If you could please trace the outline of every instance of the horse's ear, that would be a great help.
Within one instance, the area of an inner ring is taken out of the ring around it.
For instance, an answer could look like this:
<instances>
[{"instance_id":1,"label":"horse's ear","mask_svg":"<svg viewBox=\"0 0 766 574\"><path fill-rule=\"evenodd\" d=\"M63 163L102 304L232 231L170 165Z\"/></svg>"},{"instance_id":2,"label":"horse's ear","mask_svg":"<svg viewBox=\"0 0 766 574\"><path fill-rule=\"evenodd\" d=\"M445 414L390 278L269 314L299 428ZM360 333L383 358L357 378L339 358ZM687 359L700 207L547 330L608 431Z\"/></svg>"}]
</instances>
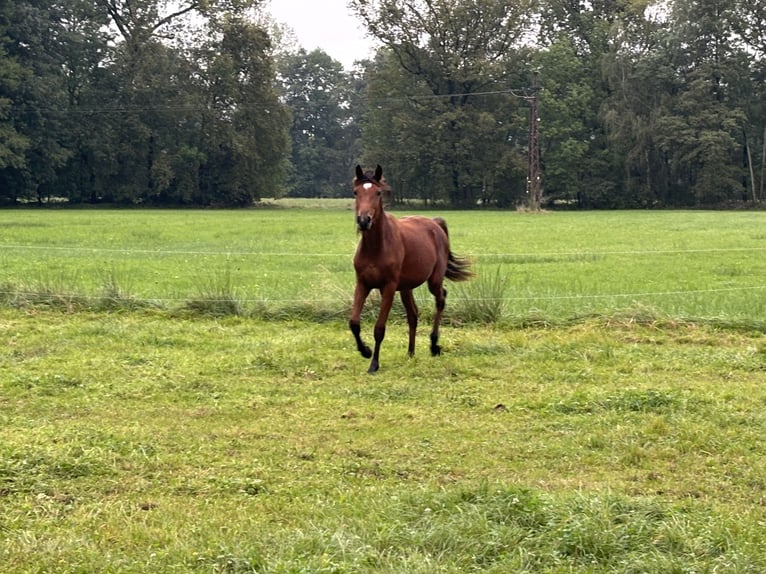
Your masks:
<instances>
[{"instance_id":1,"label":"horse's ear","mask_svg":"<svg viewBox=\"0 0 766 574\"><path fill-rule=\"evenodd\" d=\"M374 177L375 181L380 182L382 177L382 167L378 164L374 173Z\"/></svg>"},{"instance_id":2,"label":"horse's ear","mask_svg":"<svg viewBox=\"0 0 766 574\"><path fill-rule=\"evenodd\" d=\"M363 179L364 177L364 173L361 166L360 165L356 165L355 173L356 179Z\"/></svg>"}]
</instances>

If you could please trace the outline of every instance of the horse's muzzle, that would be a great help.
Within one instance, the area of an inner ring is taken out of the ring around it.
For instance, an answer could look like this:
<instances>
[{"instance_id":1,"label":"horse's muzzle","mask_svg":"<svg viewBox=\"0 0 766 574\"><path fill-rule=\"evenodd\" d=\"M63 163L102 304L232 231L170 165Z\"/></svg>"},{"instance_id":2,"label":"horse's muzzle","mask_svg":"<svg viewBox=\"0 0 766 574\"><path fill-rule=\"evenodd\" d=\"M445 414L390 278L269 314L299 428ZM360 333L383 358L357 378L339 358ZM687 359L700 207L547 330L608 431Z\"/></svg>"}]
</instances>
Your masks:
<instances>
[{"instance_id":1,"label":"horse's muzzle","mask_svg":"<svg viewBox=\"0 0 766 574\"><path fill-rule=\"evenodd\" d=\"M372 217L368 215L357 215L357 226L360 231L364 231L369 230L372 225Z\"/></svg>"}]
</instances>

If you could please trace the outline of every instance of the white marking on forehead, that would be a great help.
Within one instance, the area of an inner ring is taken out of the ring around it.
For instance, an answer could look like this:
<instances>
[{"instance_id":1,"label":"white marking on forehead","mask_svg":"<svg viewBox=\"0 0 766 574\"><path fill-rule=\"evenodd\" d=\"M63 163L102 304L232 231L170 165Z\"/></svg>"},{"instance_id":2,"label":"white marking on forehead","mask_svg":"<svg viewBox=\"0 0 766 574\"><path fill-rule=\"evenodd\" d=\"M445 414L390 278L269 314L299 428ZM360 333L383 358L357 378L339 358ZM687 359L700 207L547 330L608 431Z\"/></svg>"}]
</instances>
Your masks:
<instances>
[{"instance_id":1,"label":"white marking on forehead","mask_svg":"<svg viewBox=\"0 0 766 574\"><path fill-rule=\"evenodd\" d=\"M373 187L373 184L368 182L363 184L364 189L369 189Z\"/></svg>"}]
</instances>

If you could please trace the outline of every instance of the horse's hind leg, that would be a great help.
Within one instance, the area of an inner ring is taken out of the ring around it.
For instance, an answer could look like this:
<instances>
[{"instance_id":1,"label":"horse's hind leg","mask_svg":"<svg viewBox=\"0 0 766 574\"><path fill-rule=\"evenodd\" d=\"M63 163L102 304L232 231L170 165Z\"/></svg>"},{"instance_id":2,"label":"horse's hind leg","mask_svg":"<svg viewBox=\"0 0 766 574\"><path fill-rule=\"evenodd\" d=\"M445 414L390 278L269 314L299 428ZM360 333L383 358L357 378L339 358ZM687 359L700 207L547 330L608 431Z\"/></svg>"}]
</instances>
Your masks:
<instances>
[{"instance_id":1,"label":"horse's hind leg","mask_svg":"<svg viewBox=\"0 0 766 574\"><path fill-rule=\"evenodd\" d=\"M408 352L409 356L413 356L415 352L415 339L418 320L418 310L414 298L412 290L402 290L400 293L402 302L405 308L409 330L409 337Z\"/></svg>"},{"instance_id":2,"label":"horse's hind leg","mask_svg":"<svg viewBox=\"0 0 766 574\"><path fill-rule=\"evenodd\" d=\"M436 310L432 331L430 335L431 345L431 353L433 357L441 354L441 348L438 344L439 334L439 329L442 316L446 303L446 297L447 293L441 282L437 283L429 283L429 290L435 296Z\"/></svg>"},{"instance_id":3,"label":"horse's hind leg","mask_svg":"<svg viewBox=\"0 0 766 574\"><path fill-rule=\"evenodd\" d=\"M369 294L370 290L360 283L357 283L355 290L351 316L349 322L350 329L355 339L358 350L364 358L369 358L373 355L371 349L362 341L360 333L361 332L360 321L361 315L365 300Z\"/></svg>"}]
</instances>

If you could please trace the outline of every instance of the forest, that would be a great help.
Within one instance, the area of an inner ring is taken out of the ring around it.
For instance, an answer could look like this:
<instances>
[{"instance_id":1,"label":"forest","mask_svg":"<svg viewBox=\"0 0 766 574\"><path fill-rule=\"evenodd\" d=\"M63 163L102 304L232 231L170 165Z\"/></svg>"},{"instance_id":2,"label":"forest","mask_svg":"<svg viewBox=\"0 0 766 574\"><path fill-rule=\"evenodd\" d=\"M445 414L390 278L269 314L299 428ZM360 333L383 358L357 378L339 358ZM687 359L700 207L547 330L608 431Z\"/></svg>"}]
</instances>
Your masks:
<instances>
[{"instance_id":1,"label":"forest","mask_svg":"<svg viewBox=\"0 0 766 574\"><path fill-rule=\"evenodd\" d=\"M268 16L264 0L0 0L0 204L245 207L271 197L343 197L349 193L354 164L383 164L395 201L416 200L459 208L520 206L595 209L756 207L766 199L766 2L745 0L349 0L349 7L377 49L349 71L322 50L307 51Z\"/></svg>"}]
</instances>

